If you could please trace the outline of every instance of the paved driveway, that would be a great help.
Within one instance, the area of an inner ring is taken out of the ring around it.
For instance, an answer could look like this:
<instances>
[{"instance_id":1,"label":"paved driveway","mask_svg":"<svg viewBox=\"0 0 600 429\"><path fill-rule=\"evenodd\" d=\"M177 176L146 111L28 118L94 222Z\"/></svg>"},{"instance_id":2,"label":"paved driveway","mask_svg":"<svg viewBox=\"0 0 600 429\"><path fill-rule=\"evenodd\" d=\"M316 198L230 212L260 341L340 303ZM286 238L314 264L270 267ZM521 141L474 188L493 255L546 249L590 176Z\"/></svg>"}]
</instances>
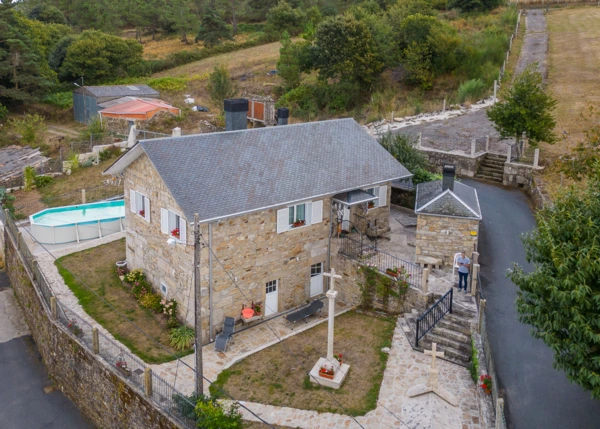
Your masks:
<instances>
[{"instance_id":1,"label":"paved driveway","mask_svg":"<svg viewBox=\"0 0 600 429\"><path fill-rule=\"evenodd\" d=\"M0 270L0 428L5 429L85 429L93 427L82 415L75 405L58 390L47 394L42 389L52 384L42 363L40 355L17 305L6 273Z\"/></svg>"},{"instance_id":2,"label":"paved driveway","mask_svg":"<svg viewBox=\"0 0 600 429\"><path fill-rule=\"evenodd\" d=\"M522 233L532 230L535 224L528 198L521 192L464 179L463 182L477 188L483 216L480 240L483 291L487 302L488 331L490 335L500 388L505 389L509 427L519 429L585 429L600 428L600 401L592 400L590 394L578 386L569 382L563 372L555 371L552 366L553 353L543 342L532 337L530 327L518 322L515 302L517 288L506 276L506 270L511 266L513 261L526 266L524 249L519 238Z\"/></svg>"}]
</instances>

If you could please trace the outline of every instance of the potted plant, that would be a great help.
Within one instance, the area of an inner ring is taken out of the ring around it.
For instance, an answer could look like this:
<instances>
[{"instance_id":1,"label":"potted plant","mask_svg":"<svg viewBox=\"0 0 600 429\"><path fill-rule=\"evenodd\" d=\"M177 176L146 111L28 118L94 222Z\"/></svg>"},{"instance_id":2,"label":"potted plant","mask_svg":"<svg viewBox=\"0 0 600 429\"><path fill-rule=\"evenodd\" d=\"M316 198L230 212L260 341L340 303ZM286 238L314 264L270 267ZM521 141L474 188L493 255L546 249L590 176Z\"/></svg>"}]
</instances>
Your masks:
<instances>
[{"instance_id":1,"label":"potted plant","mask_svg":"<svg viewBox=\"0 0 600 429\"><path fill-rule=\"evenodd\" d=\"M262 311L262 307L261 304L255 304L253 307L254 310L257 315L261 315Z\"/></svg>"},{"instance_id":2,"label":"potted plant","mask_svg":"<svg viewBox=\"0 0 600 429\"><path fill-rule=\"evenodd\" d=\"M486 394L490 394L491 393L492 385L492 380L490 376L486 374L480 376L480 381L482 381L482 384L480 385Z\"/></svg>"},{"instance_id":3,"label":"potted plant","mask_svg":"<svg viewBox=\"0 0 600 429\"><path fill-rule=\"evenodd\" d=\"M392 268L387 268L386 270L386 274L395 278L398 278L400 271L401 270L397 267L395 266Z\"/></svg>"},{"instance_id":4,"label":"potted plant","mask_svg":"<svg viewBox=\"0 0 600 429\"><path fill-rule=\"evenodd\" d=\"M171 233L172 236L178 239L180 238L180 232L179 228L176 228L172 230Z\"/></svg>"},{"instance_id":5,"label":"potted plant","mask_svg":"<svg viewBox=\"0 0 600 429\"><path fill-rule=\"evenodd\" d=\"M335 372L333 368L334 367L328 368L324 365L320 368L319 372L319 376L329 379L334 379L335 373Z\"/></svg>"},{"instance_id":6,"label":"potted plant","mask_svg":"<svg viewBox=\"0 0 600 429\"><path fill-rule=\"evenodd\" d=\"M334 358L339 362L340 366L343 364L342 358L342 354L341 353L339 354L334 354Z\"/></svg>"},{"instance_id":7,"label":"potted plant","mask_svg":"<svg viewBox=\"0 0 600 429\"><path fill-rule=\"evenodd\" d=\"M375 207L375 202L373 201L369 201L368 204L368 209L376 208Z\"/></svg>"},{"instance_id":8,"label":"potted plant","mask_svg":"<svg viewBox=\"0 0 600 429\"><path fill-rule=\"evenodd\" d=\"M67 326L68 328L75 336L80 337L83 335L83 331L78 325L76 321L77 320L70 320Z\"/></svg>"},{"instance_id":9,"label":"potted plant","mask_svg":"<svg viewBox=\"0 0 600 429\"><path fill-rule=\"evenodd\" d=\"M298 220L292 224L292 227L296 228L297 227L304 226L306 224L304 220Z\"/></svg>"},{"instance_id":10,"label":"potted plant","mask_svg":"<svg viewBox=\"0 0 600 429\"><path fill-rule=\"evenodd\" d=\"M116 363L115 365L117 369L122 375L126 377L130 377L132 373L131 369L129 369L126 361L121 359L119 359Z\"/></svg>"},{"instance_id":11,"label":"potted plant","mask_svg":"<svg viewBox=\"0 0 600 429\"><path fill-rule=\"evenodd\" d=\"M139 211L139 215L143 217L145 217L145 210L143 209Z\"/></svg>"}]
</instances>

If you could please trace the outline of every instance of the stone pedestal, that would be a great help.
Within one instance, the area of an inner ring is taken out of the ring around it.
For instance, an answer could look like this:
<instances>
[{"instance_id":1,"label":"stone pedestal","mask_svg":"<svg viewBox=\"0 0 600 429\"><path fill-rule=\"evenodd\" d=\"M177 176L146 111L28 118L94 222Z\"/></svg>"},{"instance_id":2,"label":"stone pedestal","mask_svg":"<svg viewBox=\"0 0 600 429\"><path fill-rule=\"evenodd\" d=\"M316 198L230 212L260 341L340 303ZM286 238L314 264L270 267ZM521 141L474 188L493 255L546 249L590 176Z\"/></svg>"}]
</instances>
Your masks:
<instances>
[{"instance_id":1,"label":"stone pedestal","mask_svg":"<svg viewBox=\"0 0 600 429\"><path fill-rule=\"evenodd\" d=\"M335 364L333 365L335 371L333 380L320 376L319 373L320 368L324 365L328 367L332 365L331 361L326 358L320 358L310 372L310 381L315 384L318 384L335 389L339 389L342 385L345 378L349 371L350 365L344 363L340 366ZM338 363L335 359L333 362Z\"/></svg>"}]
</instances>

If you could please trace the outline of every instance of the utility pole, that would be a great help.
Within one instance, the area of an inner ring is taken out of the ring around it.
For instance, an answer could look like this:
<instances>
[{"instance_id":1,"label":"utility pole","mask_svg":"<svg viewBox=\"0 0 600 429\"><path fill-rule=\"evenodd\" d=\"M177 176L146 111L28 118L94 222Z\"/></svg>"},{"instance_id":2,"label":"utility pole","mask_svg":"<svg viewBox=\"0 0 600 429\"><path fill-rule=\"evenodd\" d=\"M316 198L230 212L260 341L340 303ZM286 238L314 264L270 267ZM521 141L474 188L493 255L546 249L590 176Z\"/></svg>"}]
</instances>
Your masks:
<instances>
[{"instance_id":1,"label":"utility pole","mask_svg":"<svg viewBox=\"0 0 600 429\"><path fill-rule=\"evenodd\" d=\"M197 212L194 216L194 294L195 298L194 302L195 324L195 347L196 369L196 394L199 396L203 395L203 370L202 347L202 334L201 305L200 257L201 248L199 226L199 216Z\"/></svg>"}]
</instances>

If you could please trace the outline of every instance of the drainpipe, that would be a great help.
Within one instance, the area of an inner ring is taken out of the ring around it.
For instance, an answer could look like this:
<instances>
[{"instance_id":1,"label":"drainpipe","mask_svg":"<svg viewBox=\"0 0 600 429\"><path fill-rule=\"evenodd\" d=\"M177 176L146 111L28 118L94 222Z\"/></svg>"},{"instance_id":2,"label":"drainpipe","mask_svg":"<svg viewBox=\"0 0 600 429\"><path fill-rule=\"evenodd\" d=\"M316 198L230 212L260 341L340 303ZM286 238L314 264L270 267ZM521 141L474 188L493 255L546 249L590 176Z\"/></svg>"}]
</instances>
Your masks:
<instances>
[{"instance_id":1,"label":"drainpipe","mask_svg":"<svg viewBox=\"0 0 600 429\"><path fill-rule=\"evenodd\" d=\"M209 264L208 262L209 270L209 337L210 341L213 341L213 280L212 267L213 263L212 244L212 223L208 223L208 235L209 257Z\"/></svg>"}]
</instances>

